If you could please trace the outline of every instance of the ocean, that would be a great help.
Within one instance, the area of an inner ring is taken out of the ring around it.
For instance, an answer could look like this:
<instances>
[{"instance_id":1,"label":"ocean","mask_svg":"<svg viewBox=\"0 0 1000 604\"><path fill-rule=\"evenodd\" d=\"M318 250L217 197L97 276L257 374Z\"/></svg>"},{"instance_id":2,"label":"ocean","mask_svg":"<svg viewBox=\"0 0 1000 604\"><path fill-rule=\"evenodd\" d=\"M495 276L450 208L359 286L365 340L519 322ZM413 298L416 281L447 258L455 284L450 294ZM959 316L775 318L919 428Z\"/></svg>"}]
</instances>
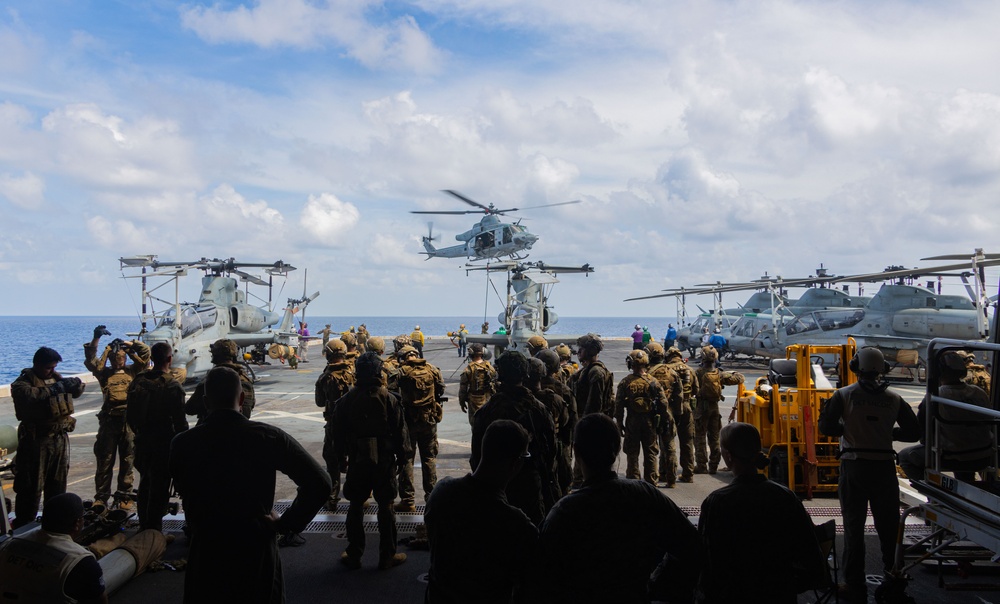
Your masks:
<instances>
[{"instance_id":1,"label":"ocean","mask_svg":"<svg viewBox=\"0 0 1000 604\"><path fill-rule=\"evenodd\" d=\"M87 372L84 366L83 344L91 340L94 326L104 323L112 333L112 338L127 338L126 333L139 331L138 319L134 317L88 317L2 316L0 320L0 340L4 345L0 350L0 384L7 384L13 381L24 367L30 367L33 354L41 345L57 349L63 358L57 369L61 373L67 375ZM371 334L390 337L403 333L409 334L417 324L428 337L442 336L464 323L470 333L479 333L483 317L353 317L307 316L306 320L313 335L317 335L328 322L336 333L364 323ZM677 323L673 317L570 317L560 316L558 322L547 332L554 334L581 334L592 332L607 337L629 337L637 323L648 327L656 340L662 340L668 323ZM496 317L489 317L492 332L497 326ZM112 340L105 336L102 343Z\"/></svg>"}]
</instances>

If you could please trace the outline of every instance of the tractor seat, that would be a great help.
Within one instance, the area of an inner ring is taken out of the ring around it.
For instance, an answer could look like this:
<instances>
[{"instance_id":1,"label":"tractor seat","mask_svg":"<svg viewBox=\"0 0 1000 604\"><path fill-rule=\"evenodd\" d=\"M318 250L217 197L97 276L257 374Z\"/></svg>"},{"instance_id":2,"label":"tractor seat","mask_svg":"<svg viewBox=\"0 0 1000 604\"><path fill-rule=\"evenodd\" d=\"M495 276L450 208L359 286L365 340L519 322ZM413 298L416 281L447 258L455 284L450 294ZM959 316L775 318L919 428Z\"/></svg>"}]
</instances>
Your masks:
<instances>
[{"instance_id":1,"label":"tractor seat","mask_svg":"<svg viewBox=\"0 0 1000 604\"><path fill-rule=\"evenodd\" d=\"M769 364L768 379L772 385L780 387L797 387L797 360L793 359L772 359Z\"/></svg>"}]
</instances>

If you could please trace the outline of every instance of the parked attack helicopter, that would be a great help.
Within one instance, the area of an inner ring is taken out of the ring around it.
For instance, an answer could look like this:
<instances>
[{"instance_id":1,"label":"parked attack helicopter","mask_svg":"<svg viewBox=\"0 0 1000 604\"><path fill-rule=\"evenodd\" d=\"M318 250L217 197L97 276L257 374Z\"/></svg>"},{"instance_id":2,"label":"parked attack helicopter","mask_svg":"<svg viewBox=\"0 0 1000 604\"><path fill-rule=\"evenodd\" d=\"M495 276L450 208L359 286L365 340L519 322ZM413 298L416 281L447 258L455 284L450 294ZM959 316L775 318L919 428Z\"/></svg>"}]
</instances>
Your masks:
<instances>
[{"instance_id":1,"label":"parked attack helicopter","mask_svg":"<svg viewBox=\"0 0 1000 604\"><path fill-rule=\"evenodd\" d=\"M515 350L527 354L527 340L536 335L544 336L550 346L575 343L579 335L545 336L545 332L558 322L558 316L548 304L552 288L559 281L556 277L558 273L592 273L595 269L588 264L576 267L546 265L542 262L526 262L522 263L501 263L485 267L473 267L466 270L484 270L490 272L506 271L507 275L507 297L503 313L498 314L498 320L505 329L506 334L469 335L468 342L495 345L498 349Z\"/></svg>"},{"instance_id":2,"label":"parked attack helicopter","mask_svg":"<svg viewBox=\"0 0 1000 604\"><path fill-rule=\"evenodd\" d=\"M298 337L293 325L294 316L318 296L319 292L300 298L289 298L283 312L276 312L270 299L274 276L286 278L296 268L279 260L271 264L238 262L231 258L226 260L160 261L153 255L120 258L121 269L141 269L140 274L122 275L127 278L140 278L142 285L142 330L134 335L150 346L158 342L165 342L171 345L174 354L173 363L185 379L198 379L212 368L209 346L216 340L226 338L234 340L240 348L255 347L259 353L267 344L282 344L293 347L298 345ZM189 268L204 272L199 300L194 303L179 301L179 278L186 275ZM268 298L261 307L248 303L249 284L268 287ZM157 298L153 293L170 282L174 283L174 301ZM242 269L262 268L268 276L266 281ZM147 288L147 279L164 278L163 282L151 288ZM151 331L147 331L147 323L151 320L156 323ZM153 309L156 301L166 306L160 310ZM240 290L240 281L248 284L245 291Z\"/></svg>"},{"instance_id":3,"label":"parked attack helicopter","mask_svg":"<svg viewBox=\"0 0 1000 604\"><path fill-rule=\"evenodd\" d=\"M862 345L878 346L890 361L906 365L926 366L926 346L931 339L941 337L967 340L982 339L987 336L985 310L989 304L983 293L985 289L983 267L1000 264L1000 256L988 258L978 250L971 260L971 271L956 273L949 272L970 268L967 264L908 269L892 267L880 273L826 278L829 283L846 281L869 282L888 280L897 282L883 284L877 294L862 307L830 307L799 312L792 316L775 313L748 313L732 326L728 341L729 349L735 353L784 359L786 346L794 344L827 345L841 344L851 335ZM958 275L966 282L971 297L937 294L932 289L906 282L918 276L940 276ZM966 279L970 276L976 277L975 292Z\"/></svg>"},{"instance_id":4,"label":"parked attack helicopter","mask_svg":"<svg viewBox=\"0 0 1000 604\"><path fill-rule=\"evenodd\" d=\"M474 210L432 211L410 211L415 214L459 215L484 213L483 218L470 229L454 237L463 244L442 248L435 248L432 242L436 239L433 235L433 224L429 223L428 235L421 239L428 259L435 257L454 258L466 258L473 261L506 258L521 260L527 256L521 253L530 249L538 239L537 235L530 233L519 221L512 223L503 223L499 217L509 212L558 206L580 203L580 200L520 208L498 209L491 203L487 206L479 203L453 190L444 190L444 192L478 209Z\"/></svg>"}]
</instances>

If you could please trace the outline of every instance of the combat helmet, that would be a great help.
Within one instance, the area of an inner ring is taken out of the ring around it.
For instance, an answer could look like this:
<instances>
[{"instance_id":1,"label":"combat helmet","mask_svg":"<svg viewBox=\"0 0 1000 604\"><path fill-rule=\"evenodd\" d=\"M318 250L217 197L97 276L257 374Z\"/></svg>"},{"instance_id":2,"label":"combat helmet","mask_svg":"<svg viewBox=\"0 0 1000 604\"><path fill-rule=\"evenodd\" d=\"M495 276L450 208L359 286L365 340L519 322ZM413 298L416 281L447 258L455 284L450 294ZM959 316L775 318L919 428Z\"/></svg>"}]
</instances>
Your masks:
<instances>
[{"instance_id":1,"label":"combat helmet","mask_svg":"<svg viewBox=\"0 0 1000 604\"><path fill-rule=\"evenodd\" d=\"M530 336L526 342L529 351L532 355L541 350L548 348L548 344L545 338L538 334Z\"/></svg>"},{"instance_id":2,"label":"combat helmet","mask_svg":"<svg viewBox=\"0 0 1000 604\"><path fill-rule=\"evenodd\" d=\"M589 333L582 336L577 339L577 346L578 350L585 350L593 354L599 354L603 349L603 343L599 335L593 333Z\"/></svg>"},{"instance_id":3,"label":"combat helmet","mask_svg":"<svg viewBox=\"0 0 1000 604\"><path fill-rule=\"evenodd\" d=\"M706 346L702 348L702 358L701 360L702 364L714 364L718 359L718 352L714 347L710 346Z\"/></svg>"},{"instance_id":4,"label":"combat helmet","mask_svg":"<svg viewBox=\"0 0 1000 604\"><path fill-rule=\"evenodd\" d=\"M471 343L468 348L468 356L482 356L486 350L485 346L480 343Z\"/></svg>"},{"instance_id":5,"label":"combat helmet","mask_svg":"<svg viewBox=\"0 0 1000 604\"><path fill-rule=\"evenodd\" d=\"M416 348L410 345L404 345L396 352L397 358L405 360L408 355L420 355Z\"/></svg>"},{"instance_id":6,"label":"combat helmet","mask_svg":"<svg viewBox=\"0 0 1000 604\"><path fill-rule=\"evenodd\" d=\"M213 364L217 364L225 362L232 362L236 360L238 352L238 347L235 341L228 339L220 339L210 344L210 353Z\"/></svg>"},{"instance_id":7,"label":"combat helmet","mask_svg":"<svg viewBox=\"0 0 1000 604\"><path fill-rule=\"evenodd\" d=\"M968 364L965 351L952 350L948 350L941 353L938 357L939 365L943 373L946 373L959 378L964 378L968 373Z\"/></svg>"},{"instance_id":8,"label":"combat helmet","mask_svg":"<svg viewBox=\"0 0 1000 604\"><path fill-rule=\"evenodd\" d=\"M547 375L547 368L544 362L540 359L536 357L528 358L528 380L531 382L539 381Z\"/></svg>"},{"instance_id":9,"label":"combat helmet","mask_svg":"<svg viewBox=\"0 0 1000 604\"><path fill-rule=\"evenodd\" d=\"M404 346L409 346L413 343L411 339L408 335L402 334L395 337L393 341L394 348L397 354Z\"/></svg>"},{"instance_id":10,"label":"combat helmet","mask_svg":"<svg viewBox=\"0 0 1000 604\"><path fill-rule=\"evenodd\" d=\"M499 380L503 383L512 384L522 383L528 375L529 366L527 358L518 352L514 351L506 351L497 358L496 365Z\"/></svg>"},{"instance_id":11,"label":"combat helmet","mask_svg":"<svg viewBox=\"0 0 1000 604\"><path fill-rule=\"evenodd\" d=\"M669 362L673 361L675 358L683 361L683 356L681 350L675 346L671 346L665 353L665 361Z\"/></svg>"},{"instance_id":12,"label":"combat helmet","mask_svg":"<svg viewBox=\"0 0 1000 604\"><path fill-rule=\"evenodd\" d=\"M561 360L568 361L571 359L573 352L571 348L565 344L561 344L556 347L556 352Z\"/></svg>"},{"instance_id":13,"label":"combat helmet","mask_svg":"<svg viewBox=\"0 0 1000 604\"><path fill-rule=\"evenodd\" d=\"M380 355L384 354L385 348L385 343L383 338L378 336L373 336L367 340L366 345L367 350L374 352Z\"/></svg>"},{"instance_id":14,"label":"combat helmet","mask_svg":"<svg viewBox=\"0 0 1000 604\"><path fill-rule=\"evenodd\" d=\"M357 346L357 341L356 337L353 332L343 332L340 339L347 347L348 349L353 348Z\"/></svg>"},{"instance_id":15,"label":"combat helmet","mask_svg":"<svg viewBox=\"0 0 1000 604\"><path fill-rule=\"evenodd\" d=\"M355 363L356 378L359 383L369 384L381 382L383 361L377 353L369 351L359 356Z\"/></svg>"},{"instance_id":16,"label":"combat helmet","mask_svg":"<svg viewBox=\"0 0 1000 604\"><path fill-rule=\"evenodd\" d=\"M549 349L545 349L538 352L535 356L535 358L540 360L545 364L548 374L551 375L559 371L561 365L560 358L556 351Z\"/></svg>"},{"instance_id":17,"label":"combat helmet","mask_svg":"<svg viewBox=\"0 0 1000 604\"><path fill-rule=\"evenodd\" d=\"M630 371L635 365L648 367L650 362L649 354L645 351L640 349L630 351L626 359L626 363Z\"/></svg>"},{"instance_id":18,"label":"combat helmet","mask_svg":"<svg viewBox=\"0 0 1000 604\"><path fill-rule=\"evenodd\" d=\"M346 344L342 340L336 339L331 339L327 344L325 348L324 353L328 360L331 360L337 357L344 357L348 351Z\"/></svg>"},{"instance_id":19,"label":"combat helmet","mask_svg":"<svg viewBox=\"0 0 1000 604\"><path fill-rule=\"evenodd\" d=\"M651 342L645 347L645 351L648 353L650 360L650 364L657 364L662 363L666 355L666 353L662 345L656 342Z\"/></svg>"}]
</instances>

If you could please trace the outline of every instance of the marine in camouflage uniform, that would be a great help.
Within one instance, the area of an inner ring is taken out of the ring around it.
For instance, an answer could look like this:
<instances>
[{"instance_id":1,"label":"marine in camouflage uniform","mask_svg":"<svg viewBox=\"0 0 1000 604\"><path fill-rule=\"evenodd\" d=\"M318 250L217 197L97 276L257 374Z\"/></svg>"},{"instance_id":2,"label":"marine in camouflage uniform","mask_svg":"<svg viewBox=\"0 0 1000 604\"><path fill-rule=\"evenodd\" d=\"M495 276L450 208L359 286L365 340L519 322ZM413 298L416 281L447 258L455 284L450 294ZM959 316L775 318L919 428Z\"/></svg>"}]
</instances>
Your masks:
<instances>
[{"instance_id":1,"label":"marine in camouflage uniform","mask_svg":"<svg viewBox=\"0 0 1000 604\"><path fill-rule=\"evenodd\" d=\"M367 341L371 338L365 324L361 324L358 328L356 335L357 347L359 354L362 354L368 351Z\"/></svg>"},{"instance_id":2,"label":"marine in camouflage uniform","mask_svg":"<svg viewBox=\"0 0 1000 604\"><path fill-rule=\"evenodd\" d=\"M632 479L640 479L639 462L640 447L643 455L642 479L656 487L659 476L658 469L659 457L658 432L669 422L664 391L658 380L648 375L646 370L649 365L649 355L642 349L631 351L626 360L632 373L621 380L618 385L615 400L615 420L624 437L623 447L627 461L626 477Z\"/></svg>"},{"instance_id":3,"label":"marine in camouflage uniform","mask_svg":"<svg viewBox=\"0 0 1000 604\"><path fill-rule=\"evenodd\" d=\"M674 488L677 478L676 471L678 459L677 452L674 441L677 435L677 417L682 415L683 394L679 377L675 371L663 362L665 351L659 343L649 342L645 349L649 357L650 367L647 374L658 381L662 388L667 399L666 411L669 421L662 424L659 433L659 476L666 484L667 488Z\"/></svg>"},{"instance_id":4,"label":"marine in camouflage uniform","mask_svg":"<svg viewBox=\"0 0 1000 604\"><path fill-rule=\"evenodd\" d=\"M69 446L68 435L75 427L73 399L82 395L85 386L78 377L63 378L54 368L62 359L57 351L42 346L34 355L32 368L25 368L11 386L11 394L16 417L20 423L17 431L18 443L13 466L14 476L13 489L16 494L14 529L32 523L36 518L43 491L46 499L66 492L69 461Z\"/></svg>"},{"instance_id":5,"label":"marine in camouflage uniform","mask_svg":"<svg viewBox=\"0 0 1000 604\"><path fill-rule=\"evenodd\" d=\"M462 411L467 413L470 427L474 425L474 417L477 411L496 393L497 372L484 357L487 352L482 344L474 343L469 348L469 357L468 364L460 376L459 399L459 404Z\"/></svg>"},{"instance_id":6,"label":"marine in camouflage uniform","mask_svg":"<svg viewBox=\"0 0 1000 604\"><path fill-rule=\"evenodd\" d=\"M679 379L682 397L680 408L672 410L673 417L679 445L679 458L681 470L680 482L692 483L695 467L695 429L693 413L694 396L699 387L696 373L685 364L681 351L676 347L670 347L666 352L665 362L669 368L673 370ZM661 473L663 467L664 459L661 451Z\"/></svg>"},{"instance_id":7,"label":"marine in camouflage uniform","mask_svg":"<svg viewBox=\"0 0 1000 604\"><path fill-rule=\"evenodd\" d=\"M508 351L496 359L500 389L476 415L472 438L471 468L475 471L481 458L483 436L490 424L501 419L513 420L523 426L531 436L528 449L531 457L522 466L521 470L509 482L506 489L506 496L509 504L522 510L535 525L539 524L554 504L558 496L555 469L556 448L555 443L555 428L551 414L524 384L528 376L528 359L517 351Z\"/></svg>"},{"instance_id":8,"label":"marine in camouflage uniform","mask_svg":"<svg viewBox=\"0 0 1000 604\"><path fill-rule=\"evenodd\" d=\"M98 343L102 335L110 335L104 325L95 328L93 341L84 344L85 366L98 379L103 395L102 409L97 415L99 425L93 449L96 460L95 483L95 500L106 504L110 500L116 456L119 464L117 486L114 496L115 505L121 507L131 506L134 475L134 436L126 421L127 391L134 377L148 368L150 348L140 341L123 342L117 339L107 346L99 359L96 354ZM133 362L126 366L126 358Z\"/></svg>"},{"instance_id":9,"label":"marine in camouflage uniform","mask_svg":"<svg viewBox=\"0 0 1000 604\"><path fill-rule=\"evenodd\" d=\"M210 345L211 360L214 366L230 367L239 374L244 397L240 412L249 419L255 404L255 392L253 381L247 373L243 365L237 361L238 347L235 341L228 339L219 339ZM197 416L200 425L208 411L205 399L205 385L203 379L197 386L185 405L185 414Z\"/></svg>"},{"instance_id":10,"label":"marine in camouflage uniform","mask_svg":"<svg viewBox=\"0 0 1000 604\"><path fill-rule=\"evenodd\" d=\"M436 460L438 453L437 425L443 418L443 407L441 403L445 388L443 378L439 369L420 357L413 346L403 346L398 355L402 363L398 372L398 382L411 445L411 452L399 470L399 480L400 500L395 509L399 511L415 511L415 492L413 472L413 462L417 449L421 457L424 500L429 497L437 481Z\"/></svg>"},{"instance_id":11,"label":"marine in camouflage uniform","mask_svg":"<svg viewBox=\"0 0 1000 604\"><path fill-rule=\"evenodd\" d=\"M398 335L393 340L394 350L383 363L383 372L387 377L387 386L390 391L398 395L400 394L398 382L399 369L402 363L399 354L400 350L405 346L410 346L410 340L408 335Z\"/></svg>"},{"instance_id":12,"label":"marine in camouflage uniform","mask_svg":"<svg viewBox=\"0 0 1000 604\"><path fill-rule=\"evenodd\" d=\"M338 446L334 419L336 402L348 392L355 382L354 365L347 360L347 348L342 340L331 340L324 350L328 363L315 385L315 404L324 409L323 416L326 421L324 429L324 437L322 455L332 482L332 488L328 503L329 510L335 510L340 498L340 477L344 459L342 448Z\"/></svg>"},{"instance_id":13,"label":"marine in camouflage uniform","mask_svg":"<svg viewBox=\"0 0 1000 604\"><path fill-rule=\"evenodd\" d=\"M556 465L558 485L562 494L569 493L573 478L572 465L572 452L573 436L578 420L578 414L575 399L571 389L560 379L561 369L560 359L556 351L550 349L539 352L536 358L544 363L547 373L541 378L540 385L542 389L551 391L558 395L565 403L567 414L566 420L558 425L556 434L557 446L557 460Z\"/></svg>"},{"instance_id":14,"label":"marine in camouflage uniform","mask_svg":"<svg viewBox=\"0 0 1000 604\"><path fill-rule=\"evenodd\" d=\"M126 420L135 437L135 466L140 475L137 499L137 513L141 529L162 530L162 519L168 506L170 494L169 453L171 441L175 435L188 429L188 424L184 413L185 391L181 385L171 374L172 353L170 345L164 342L157 342L151 349L153 368L138 375L132 382L128 389Z\"/></svg>"},{"instance_id":15,"label":"marine in camouflage uniform","mask_svg":"<svg viewBox=\"0 0 1000 604\"><path fill-rule=\"evenodd\" d=\"M561 344L556 347L556 352L559 357L561 365L560 370L559 377L564 383L568 385L572 376L579 368L577 364L572 362L572 357L573 351L567 344Z\"/></svg>"},{"instance_id":16,"label":"marine in camouflage uniform","mask_svg":"<svg viewBox=\"0 0 1000 604\"><path fill-rule=\"evenodd\" d=\"M527 380L525 384L538 401L549 411L555 432L555 457L552 482L555 488L555 500L569 492L567 483L564 487L563 477L568 475L571 479L571 467L568 459L564 459L563 454L564 450L563 445L569 431L568 427L571 423L575 424L575 417L571 418L569 404L560 394L553 390L542 386L542 381L547 375L547 368L545 363L541 358L534 357L529 359L529 371Z\"/></svg>"},{"instance_id":17,"label":"marine in camouflage uniform","mask_svg":"<svg viewBox=\"0 0 1000 604\"><path fill-rule=\"evenodd\" d=\"M731 371L720 371L715 365L718 358L715 348L706 345L702 350L700 366L695 372L698 380L697 403L694 410L695 428L695 449L697 465L694 473L716 474L721 455L720 441L721 419L719 404L723 399L722 388L727 385L736 385L744 382L743 374ZM706 441L709 449L706 455Z\"/></svg>"},{"instance_id":18,"label":"marine in camouflage uniform","mask_svg":"<svg viewBox=\"0 0 1000 604\"><path fill-rule=\"evenodd\" d=\"M398 397L387 390L382 382L382 362L377 353L370 351L360 356L355 367L356 384L335 403L333 420L340 454L350 459L343 491L350 504L346 520L348 545L341 559L348 567L359 568L366 541L363 523L365 501L373 495L378 505L379 551L380 569L395 566L406 560L406 554L396 553L396 526L393 505L397 492L396 470L412 453L403 410Z\"/></svg>"},{"instance_id":19,"label":"marine in camouflage uniform","mask_svg":"<svg viewBox=\"0 0 1000 604\"><path fill-rule=\"evenodd\" d=\"M577 354L582 366L571 375L569 385L576 401L578 416L581 418L592 413L602 413L610 417L614 415L614 375L599 359L599 355L603 348L603 343L597 334L587 334L577 339ZM582 484L583 477L581 468L575 463L574 468L574 484Z\"/></svg>"}]
</instances>

